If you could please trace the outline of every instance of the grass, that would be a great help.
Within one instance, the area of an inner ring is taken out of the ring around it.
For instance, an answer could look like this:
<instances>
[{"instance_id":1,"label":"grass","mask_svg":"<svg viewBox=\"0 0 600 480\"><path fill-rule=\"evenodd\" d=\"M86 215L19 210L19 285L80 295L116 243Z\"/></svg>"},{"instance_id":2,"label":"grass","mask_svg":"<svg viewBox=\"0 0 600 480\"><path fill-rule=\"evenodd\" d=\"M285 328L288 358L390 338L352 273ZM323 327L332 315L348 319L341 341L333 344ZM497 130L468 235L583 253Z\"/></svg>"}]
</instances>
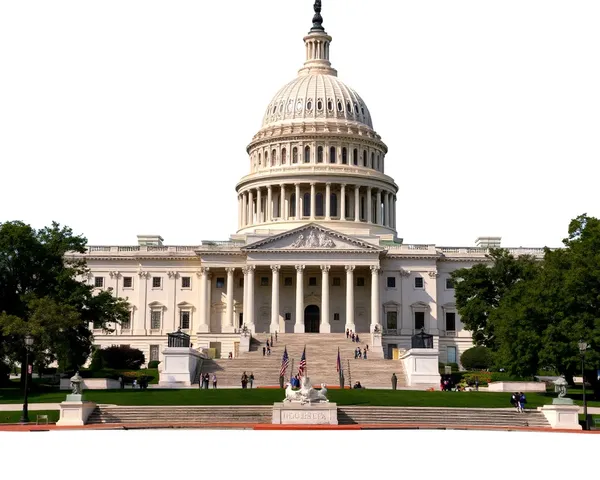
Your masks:
<instances>
[{"instance_id":1,"label":"grass","mask_svg":"<svg viewBox=\"0 0 600 480\"><path fill-rule=\"evenodd\" d=\"M278 389L220 389L214 390L184 389L180 390L166 389L156 389L140 390L126 389L124 390L92 390L84 391L84 399L98 403L124 405L266 405L283 400L283 391ZM510 408L510 393L470 392L412 391L368 390L329 390L328 398L339 405L378 406L464 407L479 408ZM29 396L29 403L59 403L64 400L68 392L54 389L31 392ZM0 404L22 404L22 395L19 389L0 389ZM551 403L555 394L541 394L529 393L527 397L527 409ZM600 402L588 402L588 406L600 406ZM573 395L575 402L581 404L580 400Z\"/></svg>"},{"instance_id":2,"label":"grass","mask_svg":"<svg viewBox=\"0 0 600 480\"><path fill-rule=\"evenodd\" d=\"M56 410L30 411L28 413L30 423L35 423L38 415L48 415L48 423L55 423L58 421L60 412ZM0 411L0 424L19 423L21 416L22 411Z\"/></svg>"}]
</instances>

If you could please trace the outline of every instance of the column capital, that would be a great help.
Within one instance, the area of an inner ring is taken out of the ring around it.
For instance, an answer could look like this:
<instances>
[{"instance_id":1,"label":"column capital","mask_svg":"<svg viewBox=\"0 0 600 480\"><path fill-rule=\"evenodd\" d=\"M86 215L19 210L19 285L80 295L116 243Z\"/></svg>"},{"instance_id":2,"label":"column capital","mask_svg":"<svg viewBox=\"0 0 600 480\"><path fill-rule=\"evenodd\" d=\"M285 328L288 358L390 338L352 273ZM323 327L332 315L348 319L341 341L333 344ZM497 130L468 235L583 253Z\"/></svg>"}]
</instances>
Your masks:
<instances>
[{"instance_id":1,"label":"column capital","mask_svg":"<svg viewBox=\"0 0 600 480\"><path fill-rule=\"evenodd\" d=\"M235 270L235 267L226 267L225 269L228 274L234 274Z\"/></svg>"},{"instance_id":2,"label":"column capital","mask_svg":"<svg viewBox=\"0 0 600 480\"><path fill-rule=\"evenodd\" d=\"M380 273L381 270L379 266L375 265L371 265L370 268L372 275L376 275Z\"/></svg>"},{"instance_id":3,"label":"column capital","mask_svg":"<svg viewBox=\"0 0 600 480\"><path fill-rule=\"evenodd\" d=\"M196 273L197 277L201 277L208 274L210 269L209 267L200 267Z\"/></svg>"},{"instance_id":4,"label":"column capital","mask_svg":"<svg viewBox=\"0 0 600 480\"><path fill-rule=\"evenodd\" d=\"M361 186L359 185L354 185L355 190L359 190Z\"/></svg>"},{"instance_id":5,"label":"column capital","mask_svg":"<svg viewBox=\"0 0 600 480\"><path fill-rule=\"evenodd\" d=\"M280 188L284 189L286 185L287 184L282 183L278 185L280 186Z\"/></svg>"},{"instance_id":6,"label":"column capital","mask_svg":"<svg viewBox=\"0 0 600 480\"><path fill-rule=\"evenodd\" d=\"M409 277L411 272L407 270L401 269L400 268L399 275L403 277Z\"/></svg>"},{"instance_id":7,"label":"column capital","mask_svg":"<svg viewBox=\"0 0 600 480\"><path fill-rule=\"evenodd\" d=\"M246 266L242 267L242 272L243 270L244 275L246 275L254 271L255 270L255 266L250 265L252 266Z\"/></svg>"},{"instance_id":8,"label":"column capital","mask_svg":"<svg viewBox=\"0 0 600 480\"><path fill-rule=\"evenodd\" d=\"M145 271L140 271L139 270L138 275L140 278L144 278L146 279L150 277L150 273Z\"/></svg>"},{"instance_id":9,"label":"column capital","mask_svg":"<svg viewBox=\"0 0 600 480\"><path fill-rule=\"evenodd\" d=\"M321 265L321 267L320 267L323 273L328 273L330 270L331 266L329 265Z\"/></svg>"},{"instance_id":10,"label":"column capital","mask_svg":"<svg viewBox=\"0 0 600 480\"><path fill-rule=\"evenodd\" d=\"M267 188L268 191L271 191L272 189L272 185L268 185Z\"/></svg>"},{"instance_id":11,"label":"column capital","mask_svg":"<svg viewBox=\"0 0 600 480\"><path fill-rule=\"evenodd\" d=\"M367 187L367 188L369 192L373 192L372 191L374 187L370 186Z\"/></svg>"},{"instance_id":12,"label":"column capital","mask_svg":"<svg viewBox=\"0 0 600 480\"><path fill-rule=\"evenodd\" d=\"M168 271L167 274L169 278L175 278L175 279L179 277L179 274L177 272L173 271Z\"/></svg>"},{"instance_id":13,"label":"column capital","mask_svg":"<svg viewBox=\"0 0 600 480\"><path fill-rule=\"evenodd\" d=\"M294 185L296 187L300 187L300 183L299 182L295 182Z\"/></svg>"},{"instance_id":14,"label":"column capital","mask_svg":"<svg viewBox=\"0 0 600 480\"><path fill-rule=\"evenodd\" d=\"M436 271L432 271L428 272L429 277L432 278L437 278L439 277L439 273Z\"/></svg>"},{"instance_id":15,"label":"column capital","mask_svg":"<svg viewBox=\"0 0 600 480\"><path fill-rule=\"evenodd\" d=\"M345 183L340 183L340 187L344 189L345 189L346 185Z\"/></svg>"},{"instance_id":16,"label":"column capital","mask_svg":"<svg viewBox=\"0 0 600 480\"><path fill-rule=\"evenodd\" d=\"M271 265L271 269L273 273L278 273L280 271L281 267L280 265Z\"/></svg>"},{"instance_id":17,"label":"column capital","mask_svg":"<svg viewBox=\"0 0 600 480\"><path fill-rule=\"evenodd\" d=\"M316 182L310 182L310 186L312 187L316 186Z\"/></svg>"},{"instance_id":18,"label":"column capital","mask_svg":"<svg viewBox=\"0 0 600 480\"><path fill-rule=\"evenodd\" d=\"M355 266L353 265L349 265L345 266L345 268L346 272L353 272L355 270Z\"/></svg>"},{"instance_id":19,"label":"column capital","mask_svg":"<svg viewBox=\"0 0 600 480\"><path fill-rule=\"evenodd\" d=\"M295 268L297 272L301 273L305 269L305 265L296 265Z\"/></svg>"},{"instance_id":20,"label":"column capital","mask_svg":"<svg viewBox=\"0 0 600 480\"><path fill-rule=\"evenodd\" d=\"M332 183L331 182L327 182L326 185L327 187L331 187Z\"/></svg>"},{"instance_id":21,"label":"column capital","mask_svg":"<svg viewBox=\"0 0 600 480\"><path fill-rule=\"evenodd\" d=\"M113 278L120 278L121 275L119 271L110 271L109 274L110 277Z\"/></svg>"}]
</instances>

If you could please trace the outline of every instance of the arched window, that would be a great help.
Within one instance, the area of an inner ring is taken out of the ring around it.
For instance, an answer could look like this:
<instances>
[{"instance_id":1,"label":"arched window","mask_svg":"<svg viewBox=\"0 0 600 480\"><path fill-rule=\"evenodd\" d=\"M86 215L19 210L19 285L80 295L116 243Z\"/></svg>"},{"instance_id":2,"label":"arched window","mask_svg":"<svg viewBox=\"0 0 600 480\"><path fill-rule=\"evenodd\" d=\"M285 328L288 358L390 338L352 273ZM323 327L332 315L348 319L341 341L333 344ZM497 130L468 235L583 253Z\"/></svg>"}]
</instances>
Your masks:
<instances>
[{"instance_id":1,"label":"arched window","mask_svg":"<svg viewBox=\"0 0 600 480\"><path fill-rule=\"evenodd\" d=\"M375 160L374 153L371 153L371 168L375 169Z\"/></svg>"},{"instance_id":2,"label":"arched window","mask_svg":"<svg viewBox=\"0 0 600 480\"><path fill-rule=\"evenodd\" d=\"M271 159L271 166L276 166L276 163L277 153L275 149L272 150Z\"/></svg>"},{"instance_id":3,"label":"arched window","mask_svg":"<svg viewBox=\"0 0 600 480\"><path fill-rule=\"evenodd\" d=\"M287 162L287 152L286 148L284 148L282 149L281 158L281 162L282 164L286 164Z\"/></svg>"},{"instance_id":4,"label":"arched window","mask_svg":"<svg viewBox=\"0 0 600 480\"><path fill-rule=\"evenodd\" d=\"M288 217L295 217L296 213L296 200L295 193L290 194L289 210Z\"/></svg>"},{"instance_id":5,"label":"arched window","mask_svg":"<svg viewBox=\"0 0 600 480\"><path fill-rule=\"evenodd\" d=\"M268 151L266 151L264 152L265 166L269 166L269 155Z\"/></svg>"},{"instance_id":6,"label":"arched window","mask_svg":"<svg viewBox=\"0 0 600 480\"><path fill-rule=\"evenodd\" d=\"M344 215L345 213L345 217L347 220L350 216L350 205L349 196L347 195L345 195L345 209Z\"/></svg>"},{"instance_id":7,"label":"arched window","mask_svg":"<svg viewBox=\"0 0 600 480\"><path fill-rule=\"evenodd\" d=\"M337 199L337 195L333 192L330 196L330 215L333 217L337 217L338 215Z\"/></svg>"},{"instance_id":8,"label":"arched window","mask_svg":"<svg viewBox=\"0 0 600 480\"><path fill-rule=\"evenodd\" d=\"M304 150L304 163L310 163L310 147L308 146L306 146Z\"/></svg>"},{"instance_id":9,"label":"arched window","mask_svg":"<svg viewBox=\"0 0 600 480\"><path fill-rule=\"evenodd\" d=\"M366 205L365 198L363 195L360 200L361 204L360 217L361 220L365 220L366 216Z\"/></svg>"},{"instance_id":10,"label":"arched window","mask_svg":"<svg viewBox=\"0 0 600 480\"><path fill-rule=\"evenodd\" d=\"M310 193L305 193L303 197L303 214L306 218L310 216L310 209L311 211L310 204L311 199L310 197Z\"/></svg>"},{"instance_id":11,"label":"arched window","mask_svg":"<svg viewBox=\"0 0 600 480\"><path fill-rule=\"evenodd\" d=\"M344 165L348 163L347 160L347 149L348 148L344 147L342 149L342 164L344 164Z\"/></svg>"},{"instance_id":12,"label":"arched window","mask_svg":"<svg viewBox=\"0 0 600 480\"><path fill-rule=\"evenodd\" d=\"M377 158L377 169L381 171L380 156L378 153Z\"/></svg>"},{"instance_id":13,"label":"arched window","mask_svg":"<svg viewBox=\"0 0 600 480\"><path fill-rule=\"evenodd\" d=\"M317 152L317 163L323 163L323 147L321 146L319 146Z\"/></svg>"},{"instance_id":14,"label":"arched window","mask_svg":"<svg viewBox=\"0 0 600 480\"><path fill-rule=\"evenodd\" d=\"M353 151L353 164L356 166L358 166L358 151L359 150L355 149Z\"/></svg>"},{"instance_id":15,"label":"arched window","mask_svg":"<svg viewBox=\"0 0 600 480\"><path fill-rule=\"evenodd\" d=\"M259 166L262 165L261 157L261 153L259 153L258 156L258 164Z\"/></svg>"},{"instance_id":16,"label":"arched window","mask_svg":"<svg viewBox=\"0 0 600 480\"><path fill-rule=\"evenodd\" d=\"M331 146L330 149L329 159L330 163L336 163L336 147Z\"/></svg>"},{"instance_id":17,"label":"arched window","mask_svg":"<svg viewBox=\"0 0 600 480\"><path fill-rule=\"evenodd\" d=\"M316 213L315 211L316 216L324 216L323 196L320 192L316 194L315 202L316 202L315 207Z\"/></svg>"},{"instance_id":18,"label":"arched window","mask_svg":"<svg viewBox=\"0 0 600 480\"><path fill-rule=\"evenodd\" d=\"M365 150L363 150L363 161L364 167L367 167L368 165L368 158L367 151Z\"/></svg>"},{"instance_id":19,"label":"arched window","mask_svg":"<svg viewBox=\"0 0 600 480\"><path fill-rule=\"evenodd\" d=\"M298 162L298 151L297 147L294 147L293 150L293 154L292 163L297 164Z\"/></svg>"}]
</instances>

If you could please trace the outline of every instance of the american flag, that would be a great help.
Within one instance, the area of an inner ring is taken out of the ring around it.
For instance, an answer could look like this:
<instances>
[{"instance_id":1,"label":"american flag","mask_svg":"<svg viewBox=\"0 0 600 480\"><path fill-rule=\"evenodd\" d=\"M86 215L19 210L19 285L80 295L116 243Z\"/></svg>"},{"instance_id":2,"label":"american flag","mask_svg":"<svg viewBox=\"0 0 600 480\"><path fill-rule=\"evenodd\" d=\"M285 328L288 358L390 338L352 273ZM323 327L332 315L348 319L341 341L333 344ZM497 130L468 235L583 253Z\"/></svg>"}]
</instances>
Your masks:
<instances>
[{"instance_id":1,"label":"american flag","mask_svg":"<svg viewBox=\"0 0 600 480\"><path fill-rule=\"evenodd\" d=\"M305 346L303 352L299 365L298 374L299 377L302 377L306 369L306 361Z\"/></svg>"},{"instance_id":2,"label":"american flag","mask_svg":"<svg viewBox=\"0 0 600 480\"><path fill-rule=\"evenodd\" d=\"M341 360L339 348L338 346L338 350L337 361L336 368L337 372L340 372L342 369Z\"/></svg>"},{"instance_id":3,"label":"american flag","mask_svg":"<svg viewBox=\"0 0 600 480\"><path fill-rule=\"evenodd\" d=\"M285 373L287 368L289 364L289 359L287 351L287 347L285 347L284 350L280 372L280 376L285 376Z\"/></svg>"}]
</instances>

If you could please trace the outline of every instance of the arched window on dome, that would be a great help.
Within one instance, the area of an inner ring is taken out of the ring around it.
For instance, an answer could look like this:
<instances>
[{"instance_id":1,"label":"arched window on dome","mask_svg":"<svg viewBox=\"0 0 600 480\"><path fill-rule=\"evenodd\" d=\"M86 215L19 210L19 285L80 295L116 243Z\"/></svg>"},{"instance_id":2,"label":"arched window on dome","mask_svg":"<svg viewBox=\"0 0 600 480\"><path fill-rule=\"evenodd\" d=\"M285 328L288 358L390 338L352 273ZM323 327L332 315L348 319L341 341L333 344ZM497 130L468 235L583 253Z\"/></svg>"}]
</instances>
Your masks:
<instances>
[{"instance_id":1,"label":"arched window on dome","mask_svg":"<svg viewBox=\"0 0 600 480\"><path fill-rule=\"evenodd\" d=\"M374 153L371 153L371 168L375 169L375 158Z\"/></svg>"},{"instance_id":2,"label":"arched window on dome","mask_svg":"<svg viewBox=\"0 0 600 480\"><path fill-rule=\"evenodd\" d=\"M378 153L377 158L377 168L380 172L381 171L381 167L380 156Z\"/></svg>"},{"instance_id":3,"label":"arched window on dome","mask_svg":"<svg viewBox=\"0 0 600 480\"><path fill-rule=\"evenodd\" d=\"M269 155L268 151L266 151L264 152L265 166L268 167L269 165Z\"/></svg>"},{"instance_id":4,"label":"arched window on dome","mask_svg":"<svg viewBox=\"0 0 600 480\"><path fill-rule=\"evenodd\" d=\"M329 162L332 163L336 163L336 147L332 146L331 148L330 146Z\"/></svg>"},{"instance_id":5,"label":"arched window on dome","mask_svg":"<svg viewBox=\"0 0 600 480\"><path fill-rule=\"evenodd\" d=\"M283 165L287 163L287 152L286 148L284 148L282 149L281 158L281 164L283 164Z\"/></svg>"},{"instance_id":6,"label":"arched window on dome","mask_svg":"<svg viewBox=\"0 0 600 480\"><path fill-rule=\"evenodd\" d=\"M338 216L337 195L333 192L330 196L330 213L331 217L336 217Z\"/></svg>"},{"instance_id":7,"label":"arched window on dome","mask_svg":"<svg viewBox=\"0 0 600 480\"><path fill-rule=\"evenodd\" d=\"M271 166L276 166L276 163L277 153L275 149L273 149L271 155Z\"/></svg>"},{"instance_id":8,"label":"arched window on dome","mask_svg":"<svg viewBox=\"0 0 600 480\"><path fill-rule=\"evenodd\" d=\"M292 158L292 162L293 164L297 164L298 162L298 148L296 147L294 147L293 150Z\"/></svg>"},{"instance_id":9,"label":"arched window on dome","mask_svg":"<svg viewBox=\"0 0 600 480\"><path fill-rule=\"evenodd\" d=\"M303 216L306 217L310 217L310 212L311 208L310 201L311 203L310 193L305 193L303 197Z\"/></svg>"},{"instance_id":10,"label":"arched window on dome","mask_svg":"<svg viewBox=\"0 0 600 480\"><path fill-rule=\"evenodd\" d=\"M323 163L323 147L321 146L319 146L317 150L317 163Z\"/></svg>"},{"instance_id":11,"label":"arched window on dome","mask_svg":"<svg viewBox=\"0 0 600 480\"><path fill-rule=\"evenodd\" d=\"M353 164L356 166L358 166L358 151L359 150L355 149L353 151Z\"/></svg>"},{"instance_id":12,"label":"arched window on dome","mask_svg":"<svg viewBox=\"0 0 600 480\"><path fill-rule=\"evenodd\" d=\"M262 153L258 153L258 165L260 166L262 165L261 154Z\"/></svg>"},{"instance_id":13,"label":"arched window on dome","mask_svg":"<svg viewBox=\"0 0 600 480\"><path fill-rule=\"evenodd\" d=\"M306 146L304 150L304 163L310 163L311 158L310 151L310 146Z\"/></svg>"},{"instance_id":14,"label":"arched window on dome","mask_svg":"<svg viewBox=\"0 0 600 480\"><path fill-rule=\"evenodd\" d=\"M344 210L345 210L344 214L346 219L348 219L350 216L350 200L348 195L346 193L345 198L345 206Z\"/></svg>"},{"instance_id":15,"label":"arched window on dome","mask_svg":"<svg viewBox=\"0 0 600 480\"><path fill-rule=\"evenodd\" d=\"M316 209L315 216L320 217L324 216L323 199L323 195L322 193L318 193L316 194L315 203L315 211Z\"/></svg>"},{"instance_id":16,"label":"arched window on dome","mask_svg":"<svg viewBox=\"0 0 600 480\"><path fill-rule=\"evenodd\" d=\"M347 149L348 148L344 147L342 149L342 164L346 165L348 163L347 156Z\"/></svg>"},{"instance_id":17,"label":"arched window on dome","mask_svg":"<svg viewBox=\"0 0 600 480\"><path fill-rule=\"evenodd\" d=\"M296 213L296 197L294 192L290 196L289 207L288 218L290 218L295 217Z\"/></svg>"},{"instance_id":18,"label":"arched window on dome","mask_svg":"<svg viewBox=\"0 0 600 480\"><path fill-rule=\"evenodd\" d=\"M364 167L367 167L368 165L368 155L366 150L363 150L363 163Z\"/></svg>"}]
</instances>

